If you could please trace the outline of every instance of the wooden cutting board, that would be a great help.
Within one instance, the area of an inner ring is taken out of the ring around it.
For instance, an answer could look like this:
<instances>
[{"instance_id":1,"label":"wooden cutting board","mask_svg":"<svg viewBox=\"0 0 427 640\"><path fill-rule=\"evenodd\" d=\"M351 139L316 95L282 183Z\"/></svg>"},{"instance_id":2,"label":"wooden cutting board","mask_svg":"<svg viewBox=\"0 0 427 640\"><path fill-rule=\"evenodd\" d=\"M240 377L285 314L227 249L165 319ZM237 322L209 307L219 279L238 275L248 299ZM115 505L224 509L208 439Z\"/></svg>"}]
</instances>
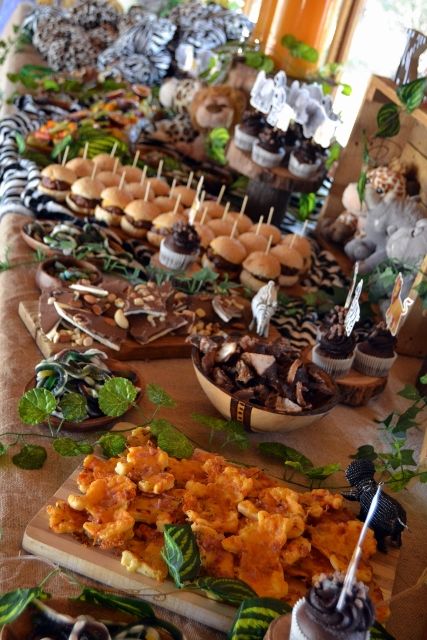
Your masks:
<instances>
[{"instance_id":1,"label":"wooden cutting board","mask_svg":"<svg viewBox=\"0 0 427 640\"><path fill-rule=\"evenodd\" d=\"M141 360L151 360L181 358L190 358L192 345L186 342L186 336L179 336L167 335L143 346L132 339L126 339L119 351L108 349L103 345L94 341L93 347L102 349L111 357L122 361ZM38 316L38 300L20 302L18 311L21 319L44 357L48 358L65 349L74 349L78 351L84 351L89 347L75 346L68 342L54 343L47 339L40 327ZM270 329L270 338L274 339L280 337L278 330L271 324Z\"/></svg>"},{"instance_id":2,"label":"wooden cutting board","mask_svg":"<svg viewBox=\"0 0 427 640\"><path fill-rule=\"evenodd\" d=\"M112 553L93 547L86 547L70 535L56 534L49 529L45 505L30 522L26 528L23 539L23 550L47 559L73 571L117 589L130 590L136 595L177 613L224 632L228 632L236 612L236 608L209 599L200 595L177 589L170 580L160 583L140 574L128 572L120 563L120 559ZM386 602L390 601L400 551L395 548L390 548L387 554L377 553L371 561L374 569L374 577L381 589ZM54 504L57 499L67 500L69 494L78 492L76 478L81 469L77 469L65 482L47 504Z\"/></svg>"}]
</instances>

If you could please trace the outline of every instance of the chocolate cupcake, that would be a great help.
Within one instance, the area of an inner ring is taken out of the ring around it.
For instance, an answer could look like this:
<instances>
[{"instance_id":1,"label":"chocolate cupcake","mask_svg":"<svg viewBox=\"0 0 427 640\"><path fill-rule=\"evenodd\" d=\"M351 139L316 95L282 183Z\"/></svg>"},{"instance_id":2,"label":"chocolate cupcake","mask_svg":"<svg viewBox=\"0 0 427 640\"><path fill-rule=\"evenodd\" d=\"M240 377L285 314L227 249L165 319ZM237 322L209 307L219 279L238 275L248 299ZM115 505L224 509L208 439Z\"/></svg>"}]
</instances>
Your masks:
<instances>
[{"instance_id":1,"label":"chocolate cupcake","mask_svg":"<svg viewBox=\"0 0 427 640\"><path fill-rule=\"evenodd\" d=\"M285 151L282 145L282 137L271 127L267 127L260 132L258 140L255 141L252 148L252 160L259 165L267 168L271 168L279 165L282 161L285 155Z\"/></svg>"},{"instance_id":2,"label":"chocolate cupcake","mask_svg":"<svg viewBox=\"0 0 427 640\"><path fill-rule=\"evenodd\" d=\"M175 270L183 270L196 260L200 249L200 239L195 228L191 225L187 223L179 221L173 225L172 232L162 240L160 247L160 261L162 265L168 269Z\"/></svg>"},{"instance_id":3,"label":"chocolate cupcake","mask_svg":"<svg viewBox=\"0 0 427 640\"><path fill-rule=\"evenodd\" d=\"M254 143L265 125L265 119L263 115L257 112L248 110L243 115L241 123L236 126L234 134L234 142L236 147L244 151L251 151Z\"/></svg>"},{"instance_id":4,"label":"chocolate cupcake","mask_svg":"<svg viewBox=\"0 0 427 640\"><path fill-rule=\"evenodd\" d=\"M367 339L361 342L356 346L355 353L354 368L365 375L372 376L383 377L387 375L397 356L395 352L396 339L387 328L385 322L381 322L376 325L368 336Z\"/></svg>"},{"instance_id":5,"label":"chocolate cupcake","mask_svg":"<svg viewBox=\"0 0 427 640\"><path fill-rule=\"evenodd\" d=\"M323 159L318 149L314 145L308 144L303 144L292 151L289 158L288 170L295 176L303 178L313 178L321 172L323 165Z\"/></svg>"},{"instance_id":6,"label":"chocolate cupcake","mask_svg":"<svg viewBox=\"0 0 427 640\"><path fill-rule=\"evenodd\" d=\"M312 358L313 362L329 373L332 377L340 377L346 375L351 368L354 358L355 339L353 335L347 336L345 326L345 322L346 310L338 308L335 313L332 323L321 332L319 342L313 349Z\"/></svg>"},{"instance_id":7,"label":"chocolate cupcake","mask_svg":"<svg viewBox=\"0 0 427 640\"><path fill-rule=\"evenodd\" d=\"M300 599L293 608L291 628L289 640L352 640L367 640L370 636L369 631L374 621L375 617L373 604L368 595L368 588L361 582L355 582L346 593L342 610L337 609L338 602L343 588L344 580L344 575L337 572L332 576L320 575L318 580L310 590L305 598Z\"/></svg>"}]
</instances>

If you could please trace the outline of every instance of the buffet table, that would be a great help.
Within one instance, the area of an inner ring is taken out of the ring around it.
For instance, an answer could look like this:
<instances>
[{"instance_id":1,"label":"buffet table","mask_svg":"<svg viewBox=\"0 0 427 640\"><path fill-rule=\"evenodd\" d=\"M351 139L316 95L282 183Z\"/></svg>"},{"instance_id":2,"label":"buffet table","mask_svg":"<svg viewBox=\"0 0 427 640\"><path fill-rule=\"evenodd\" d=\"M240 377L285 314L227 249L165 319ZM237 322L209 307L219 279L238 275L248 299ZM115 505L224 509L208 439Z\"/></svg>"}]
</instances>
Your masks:
<instances>
[{"instance_id":1,"label":"buffet table","mask_svg":"<svg viewBox=\"0 0 427 640\"><path fill-rule=\"evenodd\" d=\"M233 448L221 451L226 457L246 463L258 465L280 477L284 471L280 464L268 463L256 453L256 444L263 440L280 441L303 452L317 465L339 461L344 469L349 462L348 456L363 444L381 445L381 434L374 420L385 416L395 409L404 409L408 402L395 394L407 383L414 383L421 361L411 358L399 357L392 370L387 387L383 394L367 406L356 410L340 405L328 416L313 425L289 434L250 435L251 447L246 453ZM39 298L34 279L36 265L32 263L33 255L20 236L20 229L27 218L11 213L0 220L0 260L4 260L7 251L9 260L27 264L0 272L0 387L3 393L0 408L0 434L25 430L18 417L17 403L41 355L18 315L19 302ZM391 618L386 627L399 640L424 640L427 636L427 581L413 588L427 566L427 549L425 530L427 519L427 494L425 486L418 483L398 496L408 514L409 531L405 532L394 587ZM1 557L5 559L20 554L23 534L27 524L77 466L79 459L58 457L50 448L47 460L41 471L25 471L14 466L6 456L0 459L0 519ZM146 383L158 383L177 401L177 407L171 410L162 409L162 416L168 418L202 447L208 447L208 433L189 418L192 412L215 415L215 411L199 387L189 358L130 363L139 371ZM187 640L211 640L225 638L223 634L164 610L159 610L160 615L172 621L186 634ZM407 444L419 455L423 437L422 431L412 431ZM23 586L22 580L35 580L30 563L15 585L8 585L8 589ZM31 60L23 53L9 65L16 68ZM23 10L21 6L16 12L8 26L22 22ZM12 86L6 84L7 64L1 84L9 94ZM127 421L138 420L130 412L126 417ZM5 104L4 111L9 111L11 107ZM344 484L342 476L337 483Z\"/></svg>"},{"instance_id":2,"label":"buffet table","mask_svg":"<svg viewBox=\"0 0 427 640\"><path fill-rule=\"evenodd\" d=\"M327 417L309 427L286 435L251 435L252 446L264 439L281 441L300 450L319 465L339 461L344 468L349 462L348 455L363 443L379 444L380 433L373 419L386 416L393 408L404 408L407 401L395 395L407 382L414 382L420 363L417 359L399 357L394 366L385 392L368 406L356 410L340 405ZM0 379L3 400L0 409L0 433L25 429L17 416L17 403L40 355L37 347L18 317L18 305L21 300L37 299L38 293L34 280L35 265L26 265L0 273L0 352L2 356ZM409 531L404 533L400 559L397 570L389 629L399 640L422 640L427 630L424 613L427 606L427 586L421 586L407 595L398 595L416 583L427 564L427 546L425 542L425 526L427 519L427 501L425 487L419 484L398 496L408 513ZM57 457L51 450L42 471L22 471L5 460L0 467L0 479L2 490L0 497L0 524L2 532L2 557L19 555L25 526L77 466L77 459ZM131 363L141 372L145 382L158 383L168 391L178 403L174 410L161 410L164 415L201 445L207 447L207 432L190 420L190 413L195 412L214 415L214 410L198 386L190 359ZM10 214L4 217L0 225L0 256L2 260L7 249L12 261L31 261L33 255L20 237L20 228L25 221L25 217ZM162 615L173 620L186 631L189 640L223 638L221 634L162 610ZM282 474L280 465L267 465L265 458L260 458L253 447L244 453L234 449L223 451L226 456L247 463L260 465L276 475ZM421 446L422 432L412 434L410 442L418 455ZM132 421L132 412L125 419Z\"/></svg>"}]
</instances>

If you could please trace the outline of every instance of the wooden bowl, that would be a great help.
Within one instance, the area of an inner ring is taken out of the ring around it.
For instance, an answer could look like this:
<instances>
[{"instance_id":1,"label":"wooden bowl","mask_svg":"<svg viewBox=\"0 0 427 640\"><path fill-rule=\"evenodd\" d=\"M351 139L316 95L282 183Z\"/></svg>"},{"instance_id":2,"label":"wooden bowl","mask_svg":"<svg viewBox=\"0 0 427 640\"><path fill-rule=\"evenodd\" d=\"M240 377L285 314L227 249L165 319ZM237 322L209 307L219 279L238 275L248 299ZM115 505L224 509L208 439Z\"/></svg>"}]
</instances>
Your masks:
<instances>
[{"instance_id":1,"label":"wooden bowl","mask_svg":"<svg viewBox=\"0 0 427 640\"><path fill-rule=\"evenodd\" d=\"M67 267L75 267L89 272L94 275L91 284L94 286L98 285L102 279L102 274L96 266L89 262L78 260L70 256L64 256L60 257L56 256L48 259L40 263L36 271L35 278L36 283L40 290L59 288L67 285L67 282L62 280L57 276L53 275L54 265L58 261Z\"/></svg>"},{"instance_id":2,"label":"wooden bowl","mask_svg":"<svg viewBox=\"0 0 427 640\"><path fill-rule=\"evenodd\" d=\"M47 245L42 242L35 239L27 232L27 227L28 223L25 223L21 229L21 236L25 242L31 249L35 251L39 250L47 256L54 256L62 253L59 250L51 248Z\"/></svg>"},{"instance_id":3,"label":"wooden bowl","mask_svg":"<svg viewBox=\"0 0 427 640\"><path fill-rule=\"evenodd\" d=\"M50 608L61 614L69 615L75 618L82 615L87 615L99 620L106 620L115 623L136 624L141 621L135 616L108 607L86 602L75 601L71 598L54 597L44 603ZM14 621L4 626L0 632L0 640L22 640L29 637L34 630L33 620L32 620L35 609L33 605L29 605L21 615ZM174 637L185 640L185 636L172 624L168 623L169 628L174 629ZM173 640L172 635L164 635L160 637L165 640ZM150 624L148 620L146 624Z\"/></svg>"},{"instance_id":4,"label":"wooden bowl","mask_svg":"<svg viewBox=\"0 0 427 640\"><path fill-rule=\"evenodd\" d=\"M320 407L309 411L302 411L298 414L281 412L255 405L237 398L219 387L207 377L201 368L200 353L197 348L193 346L192 355L192 360L197 379L202 389L215 408L227 419L233 419L243 424L246 429L255 432L280 432L284 433L302 428L315 422L325 416L335 407L339 400L338 388L336 394Z\"/></svg>"},{"instance_id":5,"label":"wooden bowl","mask_svg":"<svg viewBox=\"0 0 427 640\"><path fill-rule=\"evenodd\" d=\"M81 422L71 422L63 421L61 431L66 430L66 431L78 433L83 432L97 431L115 422L118 418L107 416L102 416L94 418L89 418ZM133 373L136 377L135 386L140 388L136 401L140 400L143 394L145 385L144 381L137 371L127 363L108 358L105 362L111 370L120 374L127 372ZM25 392L36 387L36 377L34 375L25 387ZM61 421L55 416L51 416L50 422L53 427L57 428ZM126 413L119 417L123 418Z\"/></svg>"}]
</instances>

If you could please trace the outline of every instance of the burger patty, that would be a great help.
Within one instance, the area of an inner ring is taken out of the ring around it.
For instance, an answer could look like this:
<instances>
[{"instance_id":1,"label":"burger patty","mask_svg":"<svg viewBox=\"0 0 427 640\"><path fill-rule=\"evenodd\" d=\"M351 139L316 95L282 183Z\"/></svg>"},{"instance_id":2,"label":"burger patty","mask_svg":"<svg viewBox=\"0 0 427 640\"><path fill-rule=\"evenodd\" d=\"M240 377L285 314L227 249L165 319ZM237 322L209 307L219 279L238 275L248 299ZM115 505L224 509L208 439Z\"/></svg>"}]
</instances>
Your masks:
<instances>
[{"instance_id":1,"label":"burger patty","mask_svg":"<svg viewBox=\"0 0 427 640\"><path fill-rule=\"evenodd\" d=\"M268 283L271 280L275 280L274 278L268 277L267 277L253 273L248 270L247 270L253 277L262 282Z\"/></svg>"},{"instance_id":2,"label":"burger patty","mask_svg":"<svg viewBox=\"0 0 427 640\"><path fill-rule=\"evenodd\" d=\"M64 181L60 180L55 180L50 178L46 176L43 176L42 181L42 185L51 190L66 191L70 189L70 184Z\"/></svg>"},{"instance_id":3,"label":"burger patty","mask_svg":"<svg viewBox=\"0 0 427 640\"><path fill-rule=\"evenodd\" d=\"M112 213L112 214L121 216L124 212L123 211L120 207L114 206L103 206L102 208L106 211Z\"/></svg>"},{"instance_id":4,"label":"burger patty","mask_svg":"<svg viewBox=\"0 0 427 640\"><path fill-rule=\"evenodd\" d=\"M150 226L152 232L164 237L169 236L172 230L166 227L163 227L159 228L154 225L153 224L152 226L150 222Z\"/></svg>"},{"instance_id":5,"label":"burger patty","mask_svg":"<svg viewBox=\"0 0 427 640\"><path fill-rule=\"evenodd\" d=\"M299 270L295 268L285 265L281 265L281 274L285 276L293 276L298 274L299 272Z\"/></svg>"},{"instance_id":6,"label":"burger patty","mask_svg":"<svg viewBox=\"0 0 427 640\"><path fill-rule=\"evenodd\" d=\"M225 272L232 276L238 276L241 270L241 268L239 264L232 263L223 258L218 254L217 254L209 247L206 252L207 257L213 264L218 271Z\"/></svg>"},{"instance_id":7,"label":"burger patty","mask_svg":"<svg viewBox=\"0 0 427 640\"><path fill-rule=\"evenodd\" d=\"M130 216L129 215L125 215L126 220L133 226L136 228L141 229L145 229L150 230L152 225L150 221L146 220L136 220Z\"/></svg>"},{"instance_id":8,"label":"burger patty","mask_svg":"<svg viewBox=\"0 0 427 640\"><path fill-rule=\"evenodd\" d=\"M88 209L94 209L99 203L100 205L100 200L98 199L90 199L71 193L70 196L71 199L77 206Z\"/></svg>"}]
</instances>

